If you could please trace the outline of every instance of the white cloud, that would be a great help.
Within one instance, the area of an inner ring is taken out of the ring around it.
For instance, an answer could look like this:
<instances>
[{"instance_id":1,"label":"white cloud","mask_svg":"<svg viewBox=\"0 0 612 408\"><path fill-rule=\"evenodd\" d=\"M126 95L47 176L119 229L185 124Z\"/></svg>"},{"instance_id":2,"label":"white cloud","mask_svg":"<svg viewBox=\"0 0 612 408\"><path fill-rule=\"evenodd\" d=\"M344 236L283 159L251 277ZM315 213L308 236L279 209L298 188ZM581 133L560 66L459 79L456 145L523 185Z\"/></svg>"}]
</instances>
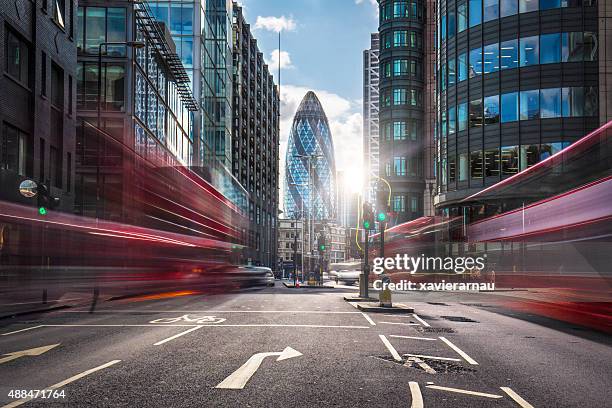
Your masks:
<instances>
[{"instance_id":1,"label":"white cloud","mask_svg":"<svg viewBox=\"0 0 612 408\"><path fill-rule=\"evenodd\" d=\"M281 51L279 56L279 51L280 50L276 49L270 53L270 59L266 61L269 67L270 71L274 71L278 69L279 63L280 58L280 69L291 69L296 68L292 64L291 58L289 53L285 51Z\"/></svg>"},{"instance_id":2,"label":"white cloud","mask_svg":"<svg viewBox=\"0 0 612 408\"><path fill-rule=\"evenodd\" d=\"M360 184L362 173L362 121L361 104L357 101L351 101L336 94L321 90L312 89L304 87L284 84L281 88L281 116L280 129L281 133L280 172L282 186L284 186L285 156L287 147L287 142L294 116L301 101L307 92L311 90L315 92L319 99L328 118L335 151L336 169L344 171L354 176L353 180Z\"/></svg>"},{"instance_id":3,"label":"white cloud","mask_svg":"<svg viewBox=\"0 0 612 408\"><path fill-rule=\"evenodd\" d=\"M367 0L367 1L370 5L374 7L374 15L377 19L378 18L379 8L378 1L376 0ZM355 0L355 4L359 5L363 4L366 0Z\"/></svg>"},{"instance_id":4,"label":"white cloud","mask_svg":"<svg viewBox=\"0 0 612 408\"><path fill-rule=\"evenodd\" d=\"M275 32L288 31L294 31L297 26L295 21L293 18L284 16L278 17L270 16L266 17L262 16L258 16L255 25L255 29L262 29Z\"/></svg>"}]
</instances>

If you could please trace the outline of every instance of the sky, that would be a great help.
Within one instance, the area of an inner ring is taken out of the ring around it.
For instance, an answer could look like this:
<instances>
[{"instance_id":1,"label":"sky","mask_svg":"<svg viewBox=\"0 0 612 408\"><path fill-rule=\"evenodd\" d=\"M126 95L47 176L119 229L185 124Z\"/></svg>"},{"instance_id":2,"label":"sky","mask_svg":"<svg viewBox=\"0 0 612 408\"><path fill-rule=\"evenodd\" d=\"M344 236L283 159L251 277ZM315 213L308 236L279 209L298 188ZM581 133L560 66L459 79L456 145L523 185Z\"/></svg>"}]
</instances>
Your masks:
<instances>
[{"instance_id":1,"label":"sky","mask_svg":"<svg viewBox=\"0 0 612 408\"><path fill-rule=\"evenodd\" d=\"M278 47L278 32L281 31L281 143L281 183L284 179L284 167L287 142L294 114L303 96L310 90L314 91L320 99L329 121L334 144L337 169L358 178L362 176L362 124L363 50L369 48L371 32L378 31L377 0L240 0L246 18L277 83L279 54ZM360 179L353 179L352 185L357 192L361 186Z\"/></svg>"}]
</instances>

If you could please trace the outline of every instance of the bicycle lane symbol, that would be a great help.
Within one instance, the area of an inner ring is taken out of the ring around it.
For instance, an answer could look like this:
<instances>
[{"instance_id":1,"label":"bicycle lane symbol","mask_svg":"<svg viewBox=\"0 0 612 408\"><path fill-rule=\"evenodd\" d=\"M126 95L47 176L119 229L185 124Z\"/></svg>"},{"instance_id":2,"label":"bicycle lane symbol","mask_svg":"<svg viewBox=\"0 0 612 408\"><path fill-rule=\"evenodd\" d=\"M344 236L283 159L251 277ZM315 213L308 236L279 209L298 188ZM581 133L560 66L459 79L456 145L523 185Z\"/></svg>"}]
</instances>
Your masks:
<instances>
[{"instance_id":1,"label":"bicycle lane symbol","mask_svg":"<svg viewBox=\"0 0 612 408\"><path fill-rule=\"evenodd\" d=\"M180 323L203 324L218 324L226 321L226 319L214 316L202 316L198 317L196 316L192 318L187 314L182 316L169 318L162 318L153 320L148 323L153 324L169 324Z\"/></svg>"}]
</instances>

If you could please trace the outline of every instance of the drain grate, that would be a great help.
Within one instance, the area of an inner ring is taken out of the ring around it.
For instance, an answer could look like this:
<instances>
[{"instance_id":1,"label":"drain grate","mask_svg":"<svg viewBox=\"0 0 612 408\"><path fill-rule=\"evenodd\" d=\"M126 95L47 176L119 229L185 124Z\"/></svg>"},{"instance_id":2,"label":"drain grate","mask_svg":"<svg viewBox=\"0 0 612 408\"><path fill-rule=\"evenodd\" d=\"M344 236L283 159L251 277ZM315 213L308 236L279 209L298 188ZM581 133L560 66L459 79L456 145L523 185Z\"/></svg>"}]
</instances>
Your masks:
<instances>
[{"instance_id":1,"label":"drain grate","mask_svg":"<svg viewBox=\"0 0 612 408\"><path fill-rule=\"evenodd\" d=\"M480 322L461 316L441 316L443 319L455 322L465 322L478 323Z\"/></svg>"},{"instance_id":2,"label":"drain grate","mask_svg":"<svg viewBox=\"0 0 612 408\"><path fill-rule=\"evenodd\" d=\"M449 328L429 327L417 327L416 330L422 333L455 333L457 332L453 329Z\"/></svg>"},{"instance_id":3,"label":"drain grate","mask_svg":"<svg viewBox=\"0 0 612 408\"><path fill-rule=\"evenodd\" d=\"M449 306L448 304L441 302L425 302L431 305L448 306Z\"/></svg>"}]
</instances>

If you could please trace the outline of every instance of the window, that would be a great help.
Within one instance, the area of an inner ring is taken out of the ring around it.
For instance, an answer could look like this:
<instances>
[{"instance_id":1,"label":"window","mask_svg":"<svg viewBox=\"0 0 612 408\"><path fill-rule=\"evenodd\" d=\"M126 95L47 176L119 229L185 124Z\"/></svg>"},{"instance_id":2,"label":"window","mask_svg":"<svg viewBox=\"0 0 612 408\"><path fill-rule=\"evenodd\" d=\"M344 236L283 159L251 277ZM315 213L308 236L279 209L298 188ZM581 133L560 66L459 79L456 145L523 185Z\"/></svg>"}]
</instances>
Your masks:
<instances>
[{"instance_id":1,"label":"window","mask_svg":"<svg viewBox=\"0 0 612 408\"><path fill-rule=\"evenodd\" d=\"M518 92L512 92L512 93L501 94L501 122L504 123L516 121L519 119L519 96Z\"/></svg>"},{"instance_id":2,"label":"window","mask_svg":"<svg viewBox=\"0 0 612 408\"><path fill-rule=\"evenodd\" d=\"M561 62L561 33L556 33L554 34L545 34L540 36L540 64L555 63Z\"/></svg>"},{"instance_id":3,"label":"window","mask_svg":"<svg viewBox=\"0 0 612 408\"><path fill-rule=\"evenodd\" d=\"M472 27L476 25L481 24L482 20L482 0L469 0L469 27Z\"/></svg>"},{"instance_id":4,"label":"window","mask_svg":"<svg viewBox=\"0 0 612 408\"><path fill-rule=\"evenodd\" d=\"M406 140L407 134L407 129L406 122L402 121L398 121L393 123L393 139L396 140Z\"/></svg>"},{"instance_id":5,"label":"window","mask_svg":"<svg viewBox=\"0 0 612 408\"><path fill-rule=\"evenodd\" d=\"M411 31L410 34L410 47L415 48L417 48L418 44L417 43L417 34L415 31Z\"/></svg>"},{"instance_id":6,"label":"window","mask_svg":"<svg viewBox=\"0 0 612 408\"><path fill-rule=\"evenodd\" d=\"M483 126L483 109L482 98L470 101L469 113L469 124L470 128Z\"/></svg>"},{"instance_id":7,"label":"window","mask_svg":"<svg viewBox=\"0 0 612 408\"><path fill-rule=\"evenodd\" d=\"M584 116L598 116L598 92L597 87L584 87L584 97L585 101L584 106Z\"/></svg>"},{"instance_id":8,"label":"window","mask_svg":"<svg viewBox=\"0 0 612 408\"><path fill-rule=\"evenodd\" d=\"M458 56L458 83L467 79L467 55L468 54L464 53Z\"/></svg>"},{"instance_id":9,"label":"window","mask_svg":"<svg viewBox=\"0 0 612 408\"><path fill-rule=\"evenodd\" d=\"M385 175L388 177L392 175L391 172L391 163L385 163Z\"/></svg>"},{"instance_id":10,"label":"window","mask_svg":"<svg viewBox=\"0 0 612 408\"><path fill-rule=\"evenodd\" d=\"M383 37L383 42L382 40L385 49L387 49L391 48L392 44L392 33L386 33Z\"/></svg>"},{"instance_id":11,"label":"window","mask_svg":"<svg viewBox=\"0 0 612 408\"><path fill-rule=\"evenodd\" d=\"M483 175L483 154L482 150L476 150L471 152L470 157L470 174L472 179L482 179Z\"/></svg>"},{"instance_id":12,"label":"window","mask_svg":"<svg viewBox=\"0 0 612 408\"><path fill-rule=\"evenodd\" d=\"M393 211L396 212L405 212L405 196L401 195L394 195L393 198Z\"/></svg>"},{"instance_id":13,"label":"window","mask_svg":"<svg viewBox=\"0 0 612 408\"><path fill-rule=\"evenodd\" d=\"M408 75L408 60L406 59L397 59L393 61L393 75L396 76Z\"/></svg>"},{"instance_id":14,"label":"window","mask_svg":"<svg viewBox=\"0 0 612 408\"><path fill-rule=\"evenodd\" d=\"M446 70L446 65L444 64L441 65L440 74L440 88L443 92L446 88L446 83L447 79Z\"/></svg>"},{"instance_id":15,"label":"window","mask_svg":"<svg viewBox=\"0 0 612 408\"><path fill-rule=\"evenodd\" d=\"M562 115L565 117L576 117L583 116L584 108L584 93L582 87L570 87L562 89Z\"/></svg>"},{"instance_id":16,"label":"window","mask_svg":"<svg viewBox=\"0 0 612 408\"><path fill-rule=\"evenodd\" d=\"M484 97L484 117L485 125L488 124L499 123L500 117L499 94L494 96Z\"/></svg>"},{"instance_id":17,"label":"window","mask_svg":"<svg viewBox=\"0 0 612 408\"><path fill-rule=\"evenodd\" d=\"M539 63L539 40L538 36L532 36L520 38L520 67L534 65Z\"/></svg>"},{"instance_id":18,"label":"window","mask_svg":"<svg viewBox=\"0 0 612 408\"><path fill-rule=\"evenodd\" d=\"M29 46L8 28L6 30L6 72L14 79L23 85L29 87Z\"/></svg>"},{"instance_id":19,"label":"window","mask_svg":"<svg viewBox=\"0 0 612 408\"><path fill-rule=\"evenodd\" d=\"M396 105L404 105L408 103L408 94L407 89L399 88L401 89L394 89L393 92L393 104Z\"/></svg>"},{"instance_id":20,"label":"window","mask_svg":"<svg viewBox=\"0 0 612 408\"><path fill-rule=\"evenodd\" d=\"M540 0L539 3L539 7L541 10L557 8L561 7L561 0Z\"/></svg>"},{"instance_id":21,"label":"window","mask_svg":"<svg viewBox=\"0 0 612 408\"><path fill-rule=\"evenodd\" d=\"M454 2L452 5L448 5L453 8L448 10L448 38L450 39L454 37L456 33L456 16L454 8Z\"/></svg>"},{"instance_id":22,"label":"window","mask_svg":"<svg viewBox=\"0 0 612 408\"><path fill-rule=\"evenodd\" d=\"M502 175L507 175L516 174L518 171L518 146L505 146L501 148L501 163Z\"/></svg>"},{"instance_id":23,"label":"window","mask_svg":"<svg viewBox=\"0 0 612 408\"><path fill-rule=\"evenodd\" d=\"M561 99L561 88L552 88L548 89L540 89L540 118L556 118L562 116Z\"/></svg>"},{"instance_id":24,"label":"window","mask_svg":"<svg viewBox=\"0 0 612 408\"><path fill-rule=\"evenodd\" d=\"M384 108L385 107L391 106L391 91L388 89L381 91L381 104Z\"/></svg>"},{"instance_id":25,"label":"window","mask_svg":"<svg viewBox=\"0 0 612 408\"><path fill-rule=\"evenodd\" d=\"M467 5L464 3L457 6L457 32L459 33L467 29Z\"/></svg>"},{"instance_id":26,"label":"window","mask_svg":"<svg viewBox=\"0 0 612 408\"><path fill-rule=\"evenodd\" d=\"M467 129L468 119L468 114L467 103L463 103L458 105L457 113L458 119L458 131L463 131Z\"/></svg>"},{"instance_id":27,"label":"window","mask_svg":"<svg viewBox=\"0 0 612 408\"><path fill-rule=\"evenodd\" d=\"M538 163L539 157L539 146L535 144L533 145L520 145L520 156L519 161L520 167L520 171L524 170Z\"/></svg>"},{"instance_id":28,"label":"window","mask_svg":"<svg viewBox=\"0 0 612 408\"><path fill-rule=\"evenodd\" d=\"M485 151L485 177L499 177L500 157L500 153L498 148L493 148L495 149L490 149Z\"/></svg>"},{"instance_id":29,"label":"window","mask_svg":"<svg viewBox=\"0 0 612 408\"><path fill-rule=\"evenodd\" d=\"M31 175L31 144L28 135L17 128L7 123L4 123L0 147L0 168L14 172L22 176Z\"/></svg>"},{"instance_id":30,"label":"window","mask_svg":"<svg viewBox=\"0 0 612 408\"><path fill-rule=\"evenodd\" d=\"M540 154L540 160L543 160L557 153L570 145L570 142L555 142L553 143L547 143L541 145Z\"/></svg>"},{"instance_id":31,"label":"window","mask_svg":"<svg viewBox=\"0 0 612 408\"><path fill-rule=\"evenodd\" d=\"M562 33L562 61L566 62L583 61L583 32L570 32L568 33Z\"/></svg>"},{"instance_id":32,"label":"window","mask_svg":"<svg viewBox=\"0 0 612 408\"><path fill-rule=\"evenodd\" d=\"M499 0L484 0L483 5L484 6L483 19L484 22L490 21L499 18Z\"/></svg>"},{"instance_id":33,"label":"window","mask_svg":"<svg viewBox=\"0 0 612 408\"><path fill-rule=\"evenodd\" d=\"M477 48L469 51L469 78L472 78L480 74L481 76L483 67L482 66L482 48Z\"/></svg>"},{"instance_id":34,"label":"window","mask_svg":"<svg viewBox=\"0 0 612 408\"><path fill-rule=\"evenodd\" d=\"M461 181L466 181L468 176L468 157L467 153L460 153L459 156L458 179L461 183Z\"/></svg>"},{"instance_id":35,"label":"window","mask_svg":"<svg viewBox=\"0 0 612 408\"><path fill-rule=\"evenodd\" d=\"M408 45L408 32L405 30L400 30L398 31L394 31L393 36L393 47L407 47Z\"/></svg>"},{"instance_id":36,"label":"window","mask_svg":"<svg viewBox=\"0 0 612 408\"><path fill-rule=\"evenodd\" d=\"M50 175L51 181L55 187L62 188L62 158L61 154L60 149L54 146L50 146L50 161L49 159L50 167Z\"/></svg>"},{"instance_id":37,"label":"window","mask_svg":"<svg viewBox=\"0 0 612 408\"><path fill-rule=\"evenodd\" d=\"M52 0L53 14L53 19L63 30L65 27L65 17L66 9L65 0Z\"/></svg>"},{"instance_id":38,"label":"window","mask_svg":"<svg viewBox=\"0 0 612 408\"><path fill-rule=\"evenodd\" d=\"M441 40L444 41L445 41L447 37L446 30L447 29L446 24L446 14L442 14L441 19L440 29L441 33Z\"/></svg>"},{"instance_id":39,"label":"window","mask_svg":"<svg viewBox=\"0 0 612 408\"><path fill-rule=\"evenodd\" d=\"M43 96L47 96L47 56L45 52L41 52L41 95Z\"/></svg>"},{"instance_id":40,"label":"window","mask_svg":"<svg viewBox=\"0 0 612 408\"><path fill-rule=\"evenodd\" d=\"M517 14L518 12L518 0L500 0L500 17L504 17Z\"/></svg>"},{"instance_id":41,"label":"window","mask_svg":"<svg viewBox=\"0 0 612 408\"><path fill-rule=\"evenodd\" d=\"M453 135L456 131L456 120L457 120L455 107L453 105L448 111L448 133Z\"/></svg>"},{"instance_id":42,"label":"window","mask_svg":"<svg viewBox=\"0 0 612 408\"><path fill-rule=\"evenodd\" d=\"M409 17L409 10L407 6L407 2L403 1L395 1L393 7L393 17L396 18L402 18Z\"/></svg>"},{"instance_id":43,"label":"window","mask_svg":"<svg viewBox=\"0 0 612 408\"><path fill-rule=\"evenodd\" d=\"M443 140L444 138L445 140L447 133L447 112L444 110L443 109L441 113L440 132Z\"/></svg>"},{"instance_id":44,"label":"window","mask_svg":"<svg viewBox=\"0 0 612 408\"><path fill-rule=\"evenodd\" d=\"M526 91L520 91L520 120L528 120L535 119L539 118L539 90L530 90Z\"/></svg>"},{"instance_id":45,"label":"window","mask_svg":"<svg viewBox=\"0 0 612 408\"><path fill-rule=\"evenodd\" d=\"M500 44L500 65L501 69L505 69L514 68L518 67L518 42L517 38L512 40L505 41Z\"/></svg>"},{"instance_id":46,"label":"window","mask_svg":"<svg viewBox=\"0 0 612 408\"><path fill-rule=\"evenodd\" d=\"M538 9L538 0L519 0L519 12L522 13L530 12L539 10Z\"/></svg>"},{"instance_id":47,"label":"window","mask_svg":"<svg viewBox=\"0 0 612 408\"><path fill-rule=\"evenodd\" d=\"M68 78L68 104L67 113L68 115L72 115L73 109L73 77L69 75Z\"/></svg>"},{"instance_id":48,"label":"window","mask_svg":"<svg viewBox=\"0 0 612 408\"><path fill-rule=\"evenodd\" d=\"M584 57L584 61L596 61L598 52L597 47L598 43L597 40L597 34L593 32L584 32L583 35Z\"/></svg>"},{"instance_id":49,"label":"window","mask_svg":"<svg viewBox=\"0 0 612 408\"><path fill-rule=\"evenodd\" d=\"M484 61L483 72L488 73L495 72L499 70L499 47L498 43L493 43L495 44L490 44L484 47L483 58L484 56Z\"/></svg>"},{"instance_id":50,"label":"window","mask_svg":"<svg viewBox=\"0 0 612 408\"><path fill-rule=\"evenodd\" d=\"M51 67L51 104L58 109L63 111L64 101L64 71L56 64L52 62Z\"/></svg>"},{"instance_id":51,"label":"window","mask_svg":"<svg viewBox=\"0 0 612 408\"><path fill-rule=\"evenodd\" d=\"M392 72L391 68L391 64L390 62L386 62L382 64L383 69L382 69L384 77L387 78L391 77Z\"/></svg>"},{"instance_id":52,"label":"window","mask_svg":"<svg viewBox=\"0 0 612 408\"><path fill-rule=\"evenodd\" d=\"M419 197L413 196L411 198L411 212L413 213L417 213L419 208L418 201L419 201L418 198Z\"/></svg>"},{"instance_id":53,"label":"window","mask_svg":"<svg viewBox=\"0 0 612 408\"><path fill-rule=\"evenodd\" d=\"M456 76L456 59L452 58L448 60L448 85L451 86L451 85L455 85L457 79Z\"/></svg>"},{"instance_id":54,"label":"window","mask_svg":"<svg viewBox=\"0 0 612 408\"><path fill-rule=\"evenodd\" d=\"M85 36L82 47L86 53L93 54L97 54L99 45L104 42L126 42L126 12L125 8L121 8L111 7L107 8L99 7L87 7L84 12L85 16L84 34ZM104 50L108 56L125 56L126 50L124 45L110 45ZM76 42L81 43L81 39L79 37ZM84 13L81 10L80 14Z\"/></svg>"},{"instance_id":55,"label":"window","mask_svg":"<svg viewBox=\"0 0 612 408\"><path fill-rule=\"evenodd\" d=\"M394 165L393 163L394 168L393 168L395 176L406 176L406 158L404 157L394 157Z\"/></svg>"},{"instance_id":56,"label":"window","mask_svg":"<svg viewBox=\"0 0 612 408\"><path fill-rule=\"evenodd\" d=\"M412 120L410 124L410 138L412 141L416 141L418 132L419 132L418 123L416 120Z\"/></svg>"},{"instance_id":57,"label":"window","mask_svg":"<svg viewBox=\"0 0 612 408\"><path fill-rule=\"evenodd\" d=\"M456 158L454 154L448 156L448 177L449 183L455 183L456 179Z\"/></svg>"}]
</instances>

